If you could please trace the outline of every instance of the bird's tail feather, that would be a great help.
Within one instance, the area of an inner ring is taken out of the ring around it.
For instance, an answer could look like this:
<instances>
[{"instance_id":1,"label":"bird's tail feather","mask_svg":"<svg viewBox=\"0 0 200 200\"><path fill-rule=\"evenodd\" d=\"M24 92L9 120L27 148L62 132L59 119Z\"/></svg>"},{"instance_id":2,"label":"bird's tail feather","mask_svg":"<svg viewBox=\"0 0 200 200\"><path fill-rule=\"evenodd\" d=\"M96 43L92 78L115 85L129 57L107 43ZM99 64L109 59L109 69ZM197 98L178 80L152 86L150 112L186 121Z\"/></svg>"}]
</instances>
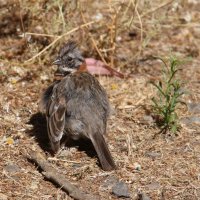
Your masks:
<instances>
[{"instance_id":1,"label":"bird's tail feather","mask_svg":"<svg viewBox=\"0 0 200 200\"><path fill-rule=\"evenodd\" d=\"M97 134L93 134L90 139L91 139L92 142L96 151L100 162L103 169L103 170L108 171L113 170L117 168L112 157L105 140L102 134L96 133Z\"/></svg>"}]
</instances>

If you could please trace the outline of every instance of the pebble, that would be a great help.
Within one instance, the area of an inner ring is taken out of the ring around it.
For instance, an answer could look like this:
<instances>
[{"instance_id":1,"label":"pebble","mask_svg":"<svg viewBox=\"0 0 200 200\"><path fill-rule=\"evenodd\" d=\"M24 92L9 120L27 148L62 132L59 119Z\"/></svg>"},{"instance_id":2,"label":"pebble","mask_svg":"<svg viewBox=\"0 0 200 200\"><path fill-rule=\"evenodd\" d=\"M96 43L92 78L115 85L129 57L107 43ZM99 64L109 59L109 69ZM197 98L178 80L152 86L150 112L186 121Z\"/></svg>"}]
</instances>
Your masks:
<instances>
[{"instance_id":1,"label":"pebble","mask_svg":"<svg viewBox=\"0 0 200 200\"><path fill-rule=\"evenodd\" d=\"M189 112L195 114L200 114L200 103L189 103L187 104L188 110Z\"/></svg>"},{"instance_id":2,"label":"pebble","mask_svg":"<svg viewBox=\"0 0 200 200\"><path fill-rule=\"evenodd\" d=\"M110 177L106 178L102 185L100 186L101 190L106 190L110 189L118 182L119 182L118 178L114 176L108 176Z\"/></svg>"},{"instance_id":3,"label":"pebble","mask_svg":"<svg viewBox=\"0 0 200 200\"><path fill-rule=\"evenodd\" d=\"M154 123L154 120L152 116L148 115L144 115L143 118L142 123L145 124L150 125Z\"/></svg>"},{"instance_id":4,"label":"pebble","mask_svg":"<svg viewBox=\"0 0 200 200\"><path fill-rule=\"evenodd\" d=\"M121 181L118 182L114 185L112 189L112 193L118 197L120 197L129 198L130 196L130 194L127 184Z\"/></svg>"},{"instance_id":5,"label":"pebble","mask_svg":"<svg viewBox=\"0 0 200 200\"><path fill-rule=\"evenodd\" d=\"M157 190L161 187L159 183L157 182L152 182L152 183L146 186L146 188L147 186L149 190Z\"/></svg>"},{"instance_id":6,"label":"pebble","mask_svg":"<svg viewBox=\"0 0 200 200\"><path fill-rule=\"evenodd\" d=\"M182 121L180 122L188 126L196 125L200 125L200 117L196 116L190 116L192 117L187 117L183 118L179 121Z\"/></svg>"},{"instance_id":7,"label":"pebble","mask_svg":"<svg viewBox=\"0 0 200 200\"><path fill-rule=\"evenodd\" d=\"M21 170L19 166L15 164L8 164L8 165L4 167L4 170L9 173L14 173L22 171Z\"/></svg>"}]
</instances>

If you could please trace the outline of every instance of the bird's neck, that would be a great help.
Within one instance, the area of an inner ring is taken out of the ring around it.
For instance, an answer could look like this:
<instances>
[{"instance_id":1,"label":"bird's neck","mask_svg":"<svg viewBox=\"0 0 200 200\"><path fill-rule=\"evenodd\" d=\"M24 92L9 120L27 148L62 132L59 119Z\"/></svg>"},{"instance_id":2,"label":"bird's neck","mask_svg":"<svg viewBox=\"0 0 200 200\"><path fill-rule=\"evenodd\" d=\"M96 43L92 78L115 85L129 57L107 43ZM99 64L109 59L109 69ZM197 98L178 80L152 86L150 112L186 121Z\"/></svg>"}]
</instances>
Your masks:
<instances>
[{"instance_id":1,"label":"bird's neck","mask_svg":"<svg viewBox=\"0 0 200 200\"><path fill-rule=\"evenodd\" d=\"M77 71L78 72L87 72L87 70L86 63L84 61L79 67Z\"/></svg>"}]
</instances>

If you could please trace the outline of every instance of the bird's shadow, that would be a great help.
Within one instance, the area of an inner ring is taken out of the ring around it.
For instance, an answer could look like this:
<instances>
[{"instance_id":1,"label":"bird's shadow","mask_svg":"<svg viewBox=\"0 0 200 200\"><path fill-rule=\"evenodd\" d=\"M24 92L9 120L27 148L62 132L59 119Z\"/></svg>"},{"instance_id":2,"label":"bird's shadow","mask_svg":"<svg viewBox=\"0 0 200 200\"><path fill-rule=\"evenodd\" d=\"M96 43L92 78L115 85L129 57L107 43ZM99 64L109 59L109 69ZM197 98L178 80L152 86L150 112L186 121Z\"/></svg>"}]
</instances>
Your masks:
<instances>
[{"instance_id":1,"label":"bird's shadow","mask_svg":"<svg viewBox=\"0 0 200 200\"><path fill-rule=\"evenodd\" d=\"M32 129L27 131L27 134L30 136L34 136L36 141L43 151L52 154L49 140L48 136L47 127L46 118L42 113L38 112L38 113L33 114L28 122L29 125L30 123L33 127ZM77 147L78 151L82 151L86 153L90 158L97 157L97 156L96 152L90 140L89 140L79 139L81 140L73 141L75 140L70 140L66 143L66 147L70 148L71 147Z\"/></svg>"}]
</instances>

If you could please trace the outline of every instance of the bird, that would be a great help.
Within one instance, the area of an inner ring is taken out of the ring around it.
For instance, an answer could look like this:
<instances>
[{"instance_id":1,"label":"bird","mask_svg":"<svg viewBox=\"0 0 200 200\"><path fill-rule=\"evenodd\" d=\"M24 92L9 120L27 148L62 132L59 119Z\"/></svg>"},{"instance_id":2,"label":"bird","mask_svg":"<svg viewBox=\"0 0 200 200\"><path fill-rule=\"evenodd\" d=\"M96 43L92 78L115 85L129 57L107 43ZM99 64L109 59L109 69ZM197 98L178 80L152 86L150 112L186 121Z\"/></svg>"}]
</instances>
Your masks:
<instances>
[{"instance_id":1,"label":"bird","mask_svg":"<svg viewBox=\"0 0 200 200\"><path fill-rule=\"evenodd\" d=\"M68 139L78 140L82 138L85 139L89 139L92 143L96 152L103 170L105 171L109 171L117 169L116 165L108 147L105 137L106 133L107 121L110 114L110 105L107 94L105 90L94 76L87 72L85 61L79 48L76 42L72 41L67 41L60 50L57 57L53 63L53 64L58 66L54 76L60 77L56 80L43 92L40 103L40 111L46 115L48 137L49 137L51 148L54 154L60 150L62 145L61 141L64 136Z\"/></svg>"}]
</instances>

